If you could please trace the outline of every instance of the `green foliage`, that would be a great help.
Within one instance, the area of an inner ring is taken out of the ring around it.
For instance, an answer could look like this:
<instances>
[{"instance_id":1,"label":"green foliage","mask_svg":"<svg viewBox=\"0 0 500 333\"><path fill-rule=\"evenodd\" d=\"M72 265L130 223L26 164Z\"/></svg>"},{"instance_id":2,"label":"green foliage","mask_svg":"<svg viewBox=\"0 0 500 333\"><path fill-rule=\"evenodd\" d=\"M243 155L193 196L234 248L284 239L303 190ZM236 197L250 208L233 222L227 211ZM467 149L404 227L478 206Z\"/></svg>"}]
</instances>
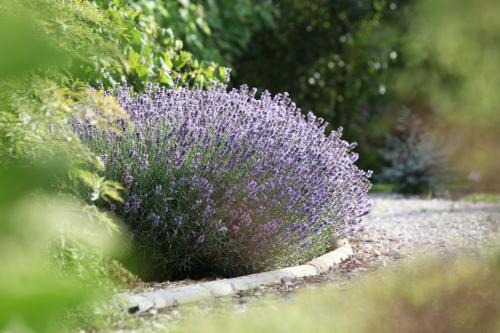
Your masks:
<instances>
[{"instance_id":1,"label":"green foliage","mask_svg":"<svg viewBox=\"0 0 500 333\"><path fill-rule=\"evenodd\" d=\"M93 202L99 200L119 200L121 188L119 184L105 180L88 170L98 171L103 165L79 140L72 130L71 118L85 110L86 120L107 129L109 121L119 119L126 121L124 114L112 98L90 88L87 80L98 75L100 69L120 62L112 61L117 49L94 30L103 21L99 10L87 2L46 0L28 1L14 1L2 0L0 4L0 26L0 140L0 233L2 272L0 279L0 330L48 332L64 331L60 326L66 313L94 299L100 293L104 294L119 281L125 283L126 272L107 256L117 255L118 243L122 252L126 250L126 242L118 236L121 232L117 222L109 215L98 210ZM85 194L92 190L92 198L71 196L82 186L86 186ZM93 64L93 56L105 62Z\"/></svg>"},{"instance_id":2,"label":"green foliage","mask_svg":"<svg viewBox=\"0 0 500 333\"><path fill-rule=\"evenodd\" d=\"M251 47L250 43L253 36L257 31L273 25L278 14L278 9L274 4L268 1L242 0L194 0L203 9L204 17L209 33L200 34L201 43L189 43L190 37L184 38L185 34L179 34L180 37L187 41L187 47L200 57L206 59L211 59L219 63L228 65L233 67L237 58L241 56Z\"/></svg>"},{"instance_id":3,"label":"green foliage","mask_svg":"<svg viewBox=\"0 0 500 333\"><path fill-rule=\"evenodd\" d=\"M125 80L137 89L141 89L145 82L154 82L172 86L177 83L203 87L208 86L217 81L224 80L218 73L225 73L224 67L220 69L212 62L197 61L189 52L183 50L183 42L175 38L173 31L168 25L175 21L178 26L185 26L174 16L162 24L162 16L156 13L168 14L167 7L148 1L129 1L125 0L88 2L76 0L65 1L59 0L13 1L3 0L12 10L28 14L35 29L43 33L48 40L55 42L58 52L63 54L67 60L61 72L60 67L55 70L56 77L65 83L79 81L94 85L100 82L106 87L113 87ZM29 58L25 63L38 63L33 59ZM189 15L186 20L192 19Z\"/></svg>"},{"instance_id":4,"label":"green foliage","mask_svg":"<svg viewBox=\"0 0 500 333\"><path fill-rule=\"evenodd\" d=\"M75 0L66 1L58 0L14 1L2 0L3 13L17 20L1 20L5 31L17 31L13 34L3 33L0 40L7 51L0 62L0 74L6 69L18 74L17 69L27 72L31 69L38 69L45 59L53 65L55 53L61 61L56 67L44 68L43 74L66 86L81 82L93 85L102 82L105 87L113 87L127 79L128 84L140 89L147 82L155 82L170 86L176 83L195 85L202 87L208 86L213 82L225 80L225 68L219 68L212 62L197 61L189 52L183 50L183 43L175 37L172 29L167 26L174 21L180 26L184 26L173 17L162 26L160 14L168 15L167 9L160 4L149 1L101 1L91 2ZM20 35L24 38L13 38Z\"/></svg>"},{"instance_id":5,"label":"green foliage","mask_svg":"<svg viewBox=\"0 0 500 333\"><path fill-rule=\"evenodd\" d=\"M67 1L55 0L18 1L2 0L2 16L10 18L5 24L10 25L2 32L2 46L17 59L26 60L16 67L16 77L19 73L32 74L35 70L38 77L51 79L61 85L68 86L79 85L83 82L92 81L105 74L111 68L119 69L121 65L120 53L112 42L106 39L106 31L112 30L112 23L104 19L101 12L97 7L86 1L72 0ZM6 80L3 75L1 79Z\"/></svg>"},{"instance_id":6,"label":"green foliage","mask_svg":"<svg viewBox=\"0 0 500 333\"><path fill-rule=\"evenodd\" d=\"M133 8L133 11L138 12L153 19L157 25L167 32L169 40L173 40L173 36L182 41L186 49L193 53L195 58L213 61L217 63L231 66L234 59L246 50L254 32L273 23L277 13L275 5L267 1L243 0L187 0L177 1L119 0L111 2L106 0L97 1L101 7L114 7L113 11Z\"/></svg>"},{"instance_id":7,"label":"green foliage","mask_svg":"<svg viewBox=\"0 0 500 333\"><path fill-rule=\"evenodd\" d=\"M316 332L320 333L339 332L368 332L372 333L411 332L497 332L500 328L500 258L498 254L477 260L464 257L453 260L429 260L418 262L397 271L380 273L365 279L346 290L325 288L305 291L291 302L267 305L256 307L243 314L224 315L184 323L176 332L204 333L221 332L236 332L240 333L261 332Z\"/></svg>"},{"instance_id":8,"label":"green foliage","mask_svg":"<svg viewBox=\"0 0 500 333\"><path fill-rule=\"evenodd\" d=\"M390 193L394 192L395 188L395 186L394 184L386 183L375 183L376 184L373 184L371 190L370 188L370 193Z\"/></svg>"},{"instance_id":9,"label":"green foliage","mask_svg":"<svg viewBox=\"0 0 500 333\"><path fill-rule=\"evenodd\" d=\"M62 276L72 276L77 278L82 285L87 286L97 285L99 288L106 289L108 292L132 288L140 282L139 278L125 269L120 261L104 256L102 252L95 249L90 249L77 242L71 242L70 240L60 237L54 245L52 252L53 257L51 263L52 266L59 267L62 271ZM123 254L126 248L125 244L120 244L121 252L119 259L123 259ZM89 208L86 205L84 209ZM108 228L106 231L111 232Z\"/></svg>"},{"instance_id":10,"label":"green foliage","mask_svg":"<svg viewBox=\"0 0 500 333\"><path fill-rule=\"evenodd\" d=\"M410 18L409 42L405 44L405 52L408 57L408 70L402 73L399 83L402 90L411 97L416 97L428 100L435 108L435 112L456 123L468 121L486 128L496 127L500 119L500 97L495 90L499 83L498 68L500 53L500 46L491 42L500 36L500 6L497 1L483 0L472 3L465 0L455 1L445 0L438 3L427 0L421 0L415 4L413 11L414 15ZM443 20L447 23L443 27Z\"/></svg>"},{"instance_id":11,"label":"green foliage","mask_svg":"<svg viewBox=\"0 0 500 333\"><path fill-rule=\"evenodd\" d=\"M472 194L468 194L461 198L461 200L476 202L485 202L500 203L500 194L490 193L474 193Z\"/></svg>"},{"instance_id":12,"label":"green foliage","mask_svg":"<svg viewBox=\"0 0 500 333\"><path fill-rule=\"evenodd\" d=\"M115 254L118 249L117 244L124 244L116 232L107 231L115 222L77 199L56 194L51 191L52 180L63 176L67 171L65 164L58 161L40 164L24 161L0 165L0 255L2 266L2 273L0 277L0 330L12 332L63 332L67 313L108 294L102 287L103 275L98 271L82 270L78 260L72 260L73 265L61 265L61 261L53 262L53 253L50 245L65 242L83 245L102 256ZM65 251L69 251L69 247L61 246ZM109 285L115 284L110 280Z\"/></svg>"},{"instance_id":13,"label":"green foliage","mask_svg":"<svg viewBox=\"0 0 500 333\"><path fill-rule=\"evenodd\" d=\"M187 1L169 1L164 3L140 0L135 1L121 0L115 1L96 1L103 10L103 16L109 23L112 28L103 27L103 32L111 42L115 44L122 54L123 67L115 68L111 66L104 68L99 78L108 87L113 87L125 79L129 85L139 88L143 88L145 82L155 82L171 87L177 84L187 84L204 88L218 81L225 81L225 68L219 68L215 63L196 60L191 53L183 50L183 42L175 37L174 31L182 33L187 37L198 28L209 29L196 13L198 8Z\"/></svg>"},{"instance_id":14,"label":"green foliage","mask_svg":"<svg viewBox=\"0 0 500 333\"><path fill-rule=\"evenodd\" d=\"M87 165L98 165L98 160L81 144L71 129L70 118L82 111L83 108L103 110L98 114L92 111L88 120L105 126L107 120L123 117L123 113L114 100L89 88L87 84L78 82L78 78L84 78L80 70L90 63L89 56L102 54L106 59L106 42L93 32L93 27L88 21L98 20L99 14L96 9L77 1L57 1L49 0L27 1L13 1L3 0L1 14L3 27L0 31L0 41L5 51L0 56L0 155L3 161L18 158L35 158L63 152L74 164L75 169Z\"/></svg>"}]
</instances>

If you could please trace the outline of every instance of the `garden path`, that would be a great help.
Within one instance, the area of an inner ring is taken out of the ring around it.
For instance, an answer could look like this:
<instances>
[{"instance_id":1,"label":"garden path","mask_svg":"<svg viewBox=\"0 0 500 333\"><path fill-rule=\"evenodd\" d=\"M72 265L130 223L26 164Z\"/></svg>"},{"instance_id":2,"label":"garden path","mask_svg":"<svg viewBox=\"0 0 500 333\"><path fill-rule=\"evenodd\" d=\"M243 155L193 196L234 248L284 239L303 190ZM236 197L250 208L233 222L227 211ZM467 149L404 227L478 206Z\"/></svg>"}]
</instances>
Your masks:
<instances>
[{"instance_id":1,"label":"garden path","mask_svg":"<svg viewBox=\"0 0 500 333\"><path fill-rule=\"evenodd\" d=\"M491 245L495 238L500 235L500 204L479 202L456 201L439 199L406 198L392 195L383 195L371 197L372 210L363 222L364 230L351 239L355 252L354 260L358 260L365 265L383 266L388 263L406 257L413 257L420 254L443 255L451 255L458 250L464 250Z\"/></svg>"}]
</instances>

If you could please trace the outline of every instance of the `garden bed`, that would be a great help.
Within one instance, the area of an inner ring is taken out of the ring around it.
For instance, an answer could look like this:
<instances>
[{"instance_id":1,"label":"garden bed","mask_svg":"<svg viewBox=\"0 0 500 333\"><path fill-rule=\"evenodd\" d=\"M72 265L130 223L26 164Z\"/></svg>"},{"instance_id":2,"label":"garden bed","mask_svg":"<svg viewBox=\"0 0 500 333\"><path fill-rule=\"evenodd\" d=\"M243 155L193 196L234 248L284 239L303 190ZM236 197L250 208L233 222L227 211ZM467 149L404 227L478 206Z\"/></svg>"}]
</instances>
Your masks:
<instances>
[{"instance_id":1,"label":"garden bed","mask_svg":"<svg viewBox=\"0 0 500 333\"><path fill-rule=\"evenodd\" d=\"M232 295L236 295L265 286L272 286L281 283L285 283L323 274L350 257L353 253L352 249L348 242L344 240L339 242L339 246L334 250L310 261L303 265L291 267L239 277L177 286L170 287L137 293L120 295L125 298L128 304L127 308L130 313L150 311L183 304L190 303L214 297L220 297Z\"/></svg>"}]
</instances>

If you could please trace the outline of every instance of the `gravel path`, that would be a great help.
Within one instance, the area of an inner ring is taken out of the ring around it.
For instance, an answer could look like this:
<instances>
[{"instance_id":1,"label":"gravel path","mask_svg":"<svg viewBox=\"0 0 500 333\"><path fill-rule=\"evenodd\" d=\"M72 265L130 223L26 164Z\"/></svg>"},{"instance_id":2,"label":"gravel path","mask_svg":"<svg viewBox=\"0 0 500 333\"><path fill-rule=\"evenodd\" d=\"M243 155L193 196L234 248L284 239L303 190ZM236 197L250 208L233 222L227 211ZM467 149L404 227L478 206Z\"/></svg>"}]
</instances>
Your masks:
<instances>
[{"instance_id":1,"label":"gravel path","mask_svg":"<svg viewBox=\"0 0 500 333\"><path fill-rule=\"evenodd\" d=\"M436 199L403 198L392 196L380 196L371 198L372 210L363 223L364 230L350 240L355 249L355 259L362 261L366 265L372 264L377 266L386 261L422 254L447 255L462 249L472 249L490 243L500 235L500 205L491 203L477 203Z\"/></svg>"},{"instance_id":2,"label":"gravel path","mask_svg":"<svg viewBox=\"0 0 500 333\"><path fill-rule=\"evenodd\" d=\"M356 255L337 268L321 276L297 280L285 281L277 285L258 289L237 296L203 302L139 316L132 321L128 318L121 318L122 324L113 323L115 327L130 328L131 321L136 329L128 330L142 332L168 329L181 318L230 311L242 312L254 304L259 304L269 299L261 296L276 296L281 299L288 300L293 299L296 291L303 288L312 288L328 283L341 288L351 283L353 277L387 266L392 266L403 260L421 254L450 256L458 250L472 250L489 245L498 246L500 238L500 204L486 203L477 203L436 199L406 198L386 195L371 197L372 210L363 223L364 230L349 239ZM148 287L153 288L174 286L180 283L164 283ZM185 281L180 284L188 284L192 281Z\"/></svg>"}]
</instances>

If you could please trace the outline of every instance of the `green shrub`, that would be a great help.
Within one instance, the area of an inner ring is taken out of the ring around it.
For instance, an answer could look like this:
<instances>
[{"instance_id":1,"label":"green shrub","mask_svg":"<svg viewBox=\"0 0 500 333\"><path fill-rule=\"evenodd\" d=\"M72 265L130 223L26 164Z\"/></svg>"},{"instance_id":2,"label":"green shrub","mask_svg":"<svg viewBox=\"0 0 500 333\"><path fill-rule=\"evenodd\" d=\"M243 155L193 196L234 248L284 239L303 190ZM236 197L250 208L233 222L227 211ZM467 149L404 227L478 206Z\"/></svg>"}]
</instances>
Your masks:
<instances>
[{"instance_id":1,"label":"green shrub","mask_svg":"<svg viewBox=\"0 0 500 333\"><path fill-rule=\"evenodd\" d=\"M83 203L76 198L55 193L51 190L53 179L61 177L67 173L66 164L59 161L39 163L31 161L4 162L0 167L0 247L0 261L2 265L2 273L0 277L0 331L19 332L67 332L68 313L103 297L109 296L110 288L116 286L113 280L103 281L105 275L100 273L111 268L96 265L89 267L80 265L81 261L76 258L72 258L73 265L62 265L60 260L54 261L53 246L69 251L68 243L76 244L103 257L116 255L126 243L117 232L109 232L118 226L109 216ZM99 270L90 272L90 268Z\"/></svg>"},{"instance_id":2,"label":"green shrub","mask_svg":"<svg viewBox=\"0 0 500 333\"><path fill-rule=\"evenodd\" d=\"M191 53L183 49L183 42L175 37L174 33L185 27L192 30L197 25L205 26L196 15L196 10L189 4L184 5L180 2L170 1L164 3L138 0L134 1L119 0L117 1L96 1L102 14L103 24L99 25L95 32L103 34L105 39L115 45L119 52L121 62L119 67L103 62L98 71L89 73L98 74L92 81L102 81L106 87L113 87L126 81L128 85L139 89L143 89L145 82L153 82L172 87L177 84L196 86L203 88L227 79L226 68L218 67L214 62L197 60ZM94 63L100 63L100 59L94 59Z\"/></svg>"},{"instance_id":3,"label":"green shrub","mask_svg":"<svg viewBox=\"0 0 500 333\"><path fill-rule=\"evenodd\" d=\"M200 12L204 13L203 17L209 30L205 33L199 35L196 39L182 33L177 33L183 40L187 41L186 47L199 57L203 59L210 59L233 68L236 65L237 59L244 54L250 48L255 46L250 44L255 33L267 27L271 27L275 22L279 11L277 5L269 1L243 0L195 0L194 2L201 8ZM197 41L195 43L188 42L191 40Z\"/></svg>"},{"instance_id":4,"label":"green shrub","mask_svg":"<svg viewBox=\"0 0 500 333\"><path fill-rule=\"evenodd\" d=\"M116 221L109 215L95 208L95 201L120 200L120 185L97 175L103 163L82 144L72 130L69 120L85 108L102 110L98 113L87 112L88 120L106 129L109 121L123 118L124 114L114 100L89 87L89 83L78 81L87 78L86 69L91 67L92 57L109 60L109 64L117 65L115 47L95 30L99 24L105 25L100 11L88 2L47 0L27 1L13 1L5 0L0 3L0 147L0 201L2 237L2 265L0 330L12 326L16 320L34 331L56 331L53 322L69 309L93 299L97 292L105 292L101 287L117 287L116 281L131 282L123 277L127 275L109 256L116 254L117 242L122 252L127 248L125 240L120 238ZM85 197L78 196L80 187L85 187Z\"/></svg>"}]
</instances>

